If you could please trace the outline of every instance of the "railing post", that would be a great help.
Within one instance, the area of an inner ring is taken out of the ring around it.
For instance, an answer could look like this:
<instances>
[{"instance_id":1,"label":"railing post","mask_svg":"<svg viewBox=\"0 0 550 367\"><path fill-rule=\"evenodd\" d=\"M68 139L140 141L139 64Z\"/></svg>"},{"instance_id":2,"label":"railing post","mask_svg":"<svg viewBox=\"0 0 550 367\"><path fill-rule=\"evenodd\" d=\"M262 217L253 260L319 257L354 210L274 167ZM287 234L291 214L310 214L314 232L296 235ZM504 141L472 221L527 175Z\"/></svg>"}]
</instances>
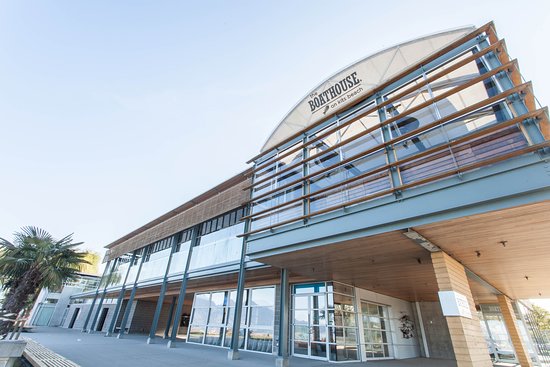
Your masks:
<instances>
[{"instance_id":1,"label":"railing post","mask_svg":"<svg viewBox=\"0 0 550 367\"><path fill-rule=\"evenodd\" d=\"M390 171L390 176L392 188L400 187L402 184L401 178L397 166L393 166L389 169ZM394 163L397 160L393 146L386 144L384 148L388 164ZM381 126L382 138L384 142L391 140L390 126L388 125ZM385 107L379 108L377 110L379 117L380 122L383 123L386 119ZM383 102L383 98L380 94L376 98L377 106ZM398 198L401 194L395 191L394 195Z\"/></svg>"},{"instance_id":2,"label":"railing post","mask_svg":"<svg viewBox=\"0 0 550 367\"><path fill-rule=\"evenodd\" d=\"M92 312L99 294L99 291L101 287L101 280L103 280L109 267L111 260L109 260L106 265L103 272L102 277L101 277L97 287L96 290L93 300L87 315L83 326L81 330L81 332L86 332L87 330L87 326L90 320Z\"/></svg>"},{"instance_id":3,"label":"railing post","mask_svg":"<svg viewBox=\"0 0 550 367\"><path fill-rule=\"evenodd\" d=\"M304 148L302 148L302 160L304 160L309 156L308 148L307 144L308 140L307 134L304 134L304 139L303 137L302 143L304 144ZM302 205L303 205L302 214L305 216L309 215L310 211L310 204L311 202L309 197L304 199ZM302 191L302 195L307 195L310 191L310 179L306 179L302 181L303 185ZM309 167L308 162L302 163L302 168L303 178L309 174ZM304 218L304 224L308 223L308 218Z\"/></svg>"},{"instance_id":4,"label":"railing post","mask_svg":"<svg viewBox=\"0 0 550 367\"><path fill-rule=\"evenodd\" d=\"M125 291L125 287L127 279L129 275L130 270L134 263L136 255L136 250L133 253L126 272L117 301L112 319L109 327L105 335L107 337L111 336L114 330L122 302L124 297Z\"/></svg>"},{"instance_id":5,"label":"railing post","mask_svg":"<svg viewBox=\"0 0 550 367\"><path fill-rule=\"evenodd\" d=\"M536 125L532 119L522 122L523 130L527 136L528 139L531 144L536 144L544 142L545 140L541 130ZM508 98L511 103L518 116L522 115L530 111L529 110L523 100L519 96L515 98L512 96ZM495 75L495 76L503 90L507 90L515 87L515 86L512 80L506 72L502 72ZM483 57L490 69L494 69L502 65L497 56L492 53L489 53ZM481 49L489 46L487 40L483 40L480 44Z\"/></svg>"},{"instance_id":6,"label":"railing post","mask_svg":"<svg viewBox=\"0 0 550 367\"><path fill-rule=\"evenodd\" d=\"M97 309L92 320L91 326L89 330L87 331L92 334L95 330L96 325L105 297L106 293L106 289L107 289L110 283L112 275L117 264L119 259L118 258L114 260L107 278Z\"/></svg>"},{"instance_id":7,"label":"railing post","mask_svg":"<svg viewBox=\"0 0 550 367\"><path fill-rule=\"evenodd\" d=\"M156 330L158 326L158 322L163 305L167 284L168 277L172 258L175 249L177 245L177 235L173 235L172 240L171 249L165 272L158 299L152 323L147 341L147 344L151 344L154 342Z\"/></svg>"},{"instance_id":8,"label":"railing post","mask_svg":"<svg viewBox=\"0 0 550 367\"><path fill-rule=\"evenodd\" d=\"M188 279L188 275L192 257L193 249L198 243L200 225L196 225L193 229L192 237L189 250L185 268L179 293L174 317L173 322L172 331L169 339L167 343L167 347L172 349L175 345L178 329L183 307L186 291Z\"/></svg>"},{"instance_id":9,"label":"railing post","mask_svg":"<svg viewBox=\"0 0 550 367\"><path fill-rule=\"evenodd\" d=\"M151 249L147 246L143 248L142 258L141 258L135 280L133 284L132 290L123 315L119 332L117 336L118 340L119 339L123 338L124 332L125 332L126 324L128 320L132 305L138 287L137 286L139 279L140 273L148 251Z\"/></svg>"}]
</instances>

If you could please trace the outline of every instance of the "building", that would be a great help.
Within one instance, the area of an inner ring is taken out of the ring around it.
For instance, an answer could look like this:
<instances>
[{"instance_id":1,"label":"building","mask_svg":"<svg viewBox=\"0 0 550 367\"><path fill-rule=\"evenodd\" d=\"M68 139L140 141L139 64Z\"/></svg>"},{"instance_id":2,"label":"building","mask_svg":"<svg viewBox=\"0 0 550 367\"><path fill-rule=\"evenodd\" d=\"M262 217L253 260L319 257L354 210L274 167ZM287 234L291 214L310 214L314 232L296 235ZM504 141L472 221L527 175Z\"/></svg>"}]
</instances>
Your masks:
<instances>
[{"instance_id":1,"label":"building","mask_svg":"<svg viewBox=\"0 0 550 367\"><path fill-rule=\"evenodd\" d=\"M275 354L276 365L287 365L289 355L338 362L423 357L456 360L458 366L490 366L492 358L514 359L527 366L546 363L537 331L529 321L529 310L517 300L549 296L550 171L548 166L550 129L547 109L537 107L530 82L523 82L516 59L511 61L506 48L491 22L479 28L463 28L431 35L392 47L365 58L333 75L307 94L276 127L259 154L250 161L254 166L108 245L107 262L99 288L73 296L68 326L123 337L127 333L147 333L149 344L165 338L169 347L180 341L229 348L228 359L237 359L241 350Z\"/></svg>"},{"instance_id":2,"label":"building","mask_svg":"<svg viewBox=\"0 0 550 367\"><path fill-rule=\"evenodd\" d=\"M97 289L101 277L97 275L79 273L77 277L73 280L66 281L60 289L51 290L47 288L42 288L39 293L35 302L28 316L27 325L34 326L60 326L64 324L67 318L69 311L72 295Z\"/></svg>"}]
</instances>

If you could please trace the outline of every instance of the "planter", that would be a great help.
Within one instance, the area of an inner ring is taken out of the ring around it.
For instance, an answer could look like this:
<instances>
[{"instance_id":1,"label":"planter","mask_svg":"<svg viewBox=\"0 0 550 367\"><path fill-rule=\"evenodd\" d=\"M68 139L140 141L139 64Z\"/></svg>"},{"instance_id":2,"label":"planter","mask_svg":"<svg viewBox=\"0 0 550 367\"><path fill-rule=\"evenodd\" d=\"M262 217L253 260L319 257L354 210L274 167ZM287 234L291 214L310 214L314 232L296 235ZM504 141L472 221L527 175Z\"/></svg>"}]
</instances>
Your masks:
<instances>
[{"instance_id":1,"label":"planter","mask_svg":"<svg viewBox=\"0 0 550 367\"><path fill-rule=\"evenodd\" d=\"M27 340L4 340L0 342L0 367L11 367L17 359L21 357L25 348L27 344Z\"/></svg>"}]
</instances>

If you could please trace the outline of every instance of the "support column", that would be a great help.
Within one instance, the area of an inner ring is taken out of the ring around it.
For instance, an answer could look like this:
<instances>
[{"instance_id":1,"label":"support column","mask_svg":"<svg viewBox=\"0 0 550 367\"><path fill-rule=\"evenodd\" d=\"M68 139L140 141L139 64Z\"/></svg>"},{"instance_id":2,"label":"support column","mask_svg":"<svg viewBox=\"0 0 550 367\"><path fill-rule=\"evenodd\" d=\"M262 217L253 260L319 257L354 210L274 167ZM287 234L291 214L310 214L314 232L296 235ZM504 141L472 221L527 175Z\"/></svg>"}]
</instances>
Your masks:
<instances>
[{"instance_id":1,"label":"support column","mask_svg":"<svg viewBox=\"0 0 550 367\"><path fill-rule=\"evenodd\" d=\"M522 339L517 323L517 319L510 300L507 296L502 294L497 296L502 315L507 329L514 347L516 356L519 362L522 367L532 367L533 365L526 347Z\"/></svg>"},{"instance_id":2,"label":"support column","mask_svg":"<svg viewBox=\"0 0 550 367\"><path fill-rule=\"evenodd\" d=\"M149 334L147 341L147 344L153 344L156 336L156 330L158 326L159 317L163 306L165 294L167 286L168 277L171 263L172 257L177 244L177 235L173 235L171 242L171 249L168 260L163 279L153 319ZM170 322L169 320L168 326Z\"/></svg>"},{"instance_id":3,"label":"support column","mask_svg":"<svg viewBox=\"0 0 550 367\"><path fill-rule=\"evenodd\" d=\"M81 332L85 332L87 331L87 327L91 317L99 292L101 285L101 280L103 280L104 279L108 269L109 269L110 261L112 260L109 260L106 265L99 283L96 290L93 300L87 315L83 326L81 330Z\"/></svg>"},{"instance_id":4,"label":"support column","mask_svg":"<svg viewBox=\"0 0 550 367\"><path fill-rule=\"evenodd\" d=\"M111 336L114 330L122 302L124 297L125 291L125 286L130 270L134 263L136 255L136 251L134 251L130 260L124 279L122 283L120 292L117 301L112 319L109 327L105 335L107 337Z\"/></svg>"},{"instance_id":5,"label":"support column","mask_svg":"<svg viewBox=\"0 0 550 367\"><path fill-rule=\"evenodd\" d=\"M119 259L118 258L113 261L113 264L108 275L98 306L93 318L92 321L90 328L87 332L92 333L95 331L96 324L105 298L106 293L106 289L107 289L110 283L112 275L115 269Z\"/></svg>"},{"instance_id":6,"label":"support column","mask_svg":"<svg viewBox=\"0 0 550 367\"><path fill-rule=\"evenodd\" d=\"M143 248L143 251L138 270L136 276L129 299L126 306L121 323L120 329L117 338L119 339L123 338L126 326L135 296L138 287L137 286L139 279L140 273L148 251L150 251L150 246Z\"/></svg>"},{"instance_id":7,"label":"support column","mask_svg":"<svg viewBox=\"0 0 550 367\"><path fill-rule=\"evenodd\" d=\"M170 306L168 319L166 325L164 334L163 338L166 339L169 337L170 327L172 323L175 306L177 299L177 297L173 295L171 304Z\"/></svg>"},{"instance_id":8,"label":"support column","mask_svg":"<svg viewBox=\"0 0 550 367\"><path fill-rule=\"evenodd\" d=\"M288 269L281 269L280 290L280 305L279 326L278 349L278 355L275 364L276 367L289 367L289 355L288 351L289 341L289 292Z\"/></svg>"},{"instance_id":9,"label":"support column","mask_svg":"<svg viewBox=\"0 0 550 367\"><path fill-rule=\"evenodd\" d=\"M444 252L440 251L431 253L432 261L440 293L439 294L450 335L457 364L457 367L492 367L492 364L483 334L464 267L459 263ZM452 291L460 294L456 299L458 305L461 299L465 301L462 307L457 307L458 313L446 311L443 302L445 291ZM466 316L465 313L472 314Z\"/></svg>"},{"instance_id":10,"label":"support column","mask_svg":"<svg viewBox=\"0 0 550 367\"><path fill-rule=\"evenodd\" d=\"M246 260L246 238L243 238L241 253L240 265L238 279L237 291L235 303L234 317L233 321L230 348L228 352L228 360L239 360L239 341L242 309L245 289ZM245 232L248 231L249 220L245 225Z\"/></svg>"},{"instance_id":11,"label":"support column","mask_svg":"<svg viewBox=\"0 0 550 367\"><path fill-rule=\"evenodd\" d=\"M192 237L191 241L188 255L180 289L179 293L172 327L172 331L169 338L167 345L168 348L174 348L176 340L178 330L183 308L185 297L189 271L193 249L198 243L200 225L196 225L193 229Z\"/></svg>"}]
</instances>

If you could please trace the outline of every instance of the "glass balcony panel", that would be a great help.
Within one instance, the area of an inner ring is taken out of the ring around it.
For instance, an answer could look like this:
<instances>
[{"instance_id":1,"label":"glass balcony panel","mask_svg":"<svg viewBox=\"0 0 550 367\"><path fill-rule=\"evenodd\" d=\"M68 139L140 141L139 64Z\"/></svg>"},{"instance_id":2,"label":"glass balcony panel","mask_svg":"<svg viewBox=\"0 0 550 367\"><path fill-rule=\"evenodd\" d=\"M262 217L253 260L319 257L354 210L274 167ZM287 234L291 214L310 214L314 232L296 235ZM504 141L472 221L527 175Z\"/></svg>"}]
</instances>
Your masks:
<instances>
[{"instance_id":1,"label":"glass balcony panel","mask_svg":"<svg viewBox=\"0 0 550 367\"><path fill-rule=\"evenodd\" d=\"M337 187L337 188L320 194L310 199L310 209L312 213L323 210L330 207L337 206L343 204L348 201L346 195L346 191L341 187Z\"/></svg>"},{"instance_id":2,"label":"glass balcony panel","mask_svg":"<svg viewBox=\"0 0 550 367\"><path fill-rule=\"evenodd\" d=\"M145 261L142 266L141 272L139 276L139 282L142 282L153 279L161 278L164 276L168 263L171 248L168 248L149 255L149 261Z\"/></svg>"},{"instance_id":3,"label":"glass balcony panel","mask_svg":"<svg viewBox=\"0 0 550 367\"><path fill-rule=\"evenodd\" d=\"M479 137L465 143L448 148L412 161L400 166L400 170L402 179L405 184L428 178L443 172L459 168L471 164L499 156L527 146L527 142L524 135L515 125L508 128L494 132L485 136Z\"/></svg>"},{"instance_id":4,"label":"glass balcony panel","mask_svg":"<svg viewBox=\"0 0 550 367\"><path fill-rule=\"evenodd\" d=\"M439 119L438 111L433 104L431 104L411 114L406 115L399 119L388 124L391 138L394 139L411 132L417 129L433 122ZM395 110L394 115L396 116L406 111L399 111Z\"/></svg>"},{"instance_id":5,"label":"glass balcony panel","mask_svg":"<svg viewBox=\"0 0 550 367\"><path fill-rule=\"evenodd\" d=\"M256 202L252 202L251 210L252 214L255 214L271 208L276 205L276 200L271 199L273 198L267 197L269 198L262 199Z\"/></svg>"},{"instance_id":6,"label":"glass balcony panel","mask_svg":"<svg viewBox=\"0 0 550 367\"><path fill-rule=\"evenodd\" d=\"M342 158L340 149L335 149L319 156L308 162L308 172L311 174L315 173L323 169L334 165L340 162L344 158Z\"/></svg>"},{"instance_id":7,"label":"glass balcony panel","mask_svg":"<svg viewBox=\"0 0 550 367\"><path fill-rule=\"evenodd\" d=\"M284 172L277 176L276 181L276 188L281 187L297 180L303 177L303 172L302 165L300 165L296 167Z\"/></svg>"},{"instance_id":8,"label":"glass balcony panel","mask_svg":"<svg viewBox=\"0 0 550 367\"><path fill-rule=\"evenodd\" d=\"M281 205L287 202L297 198L303 195L302 183L286 188L281 191L272 194L264 199L264 198L260 199L258 202L262 207L264 209L270 208L274 206Z\"/></svg>"},{"instance_id":9,"label":"glass balcony panel","mask_svg":"<svg viewBox=\"0 0 550 367\"><path fill-rule=\"evenodd\" d=\"M170 266L169 275L172 275L184 272L186 265L190 247L192 241L187 241L187 242L180 244L180 250L173 253L171 262Z\"/></svg>"},{"instance_id":10,"label":"glass balcony panel","mask_svg":"<svg viewBox=\"0 0 550 367\"><path fill-rule=\"evenodd\" d=\"M118 265L116 270L112 274L110 283L109 287L114 287L121 286L124 282L124 278L130 265L130 263L127 258L126 260L129 262L122 263Z\"/></svg>"},{"instance_id":11,"label":"glass balcony panel","mask_svg":"<svg viewBox=\"0 0 550 367\"><path fill-rule=\"evenodd\" d=\"M365 197L371 195L387 190L391 188L391 183L388 171L383 173L375 175L368 177L364 179L358 180L346 185L347 193L347 197L348 201L350 201Z\"/></svg>"},{"instance_id":12,"label":"glass balcony panel","mask_svg":"<svg viewBox=\"0 0 550 367\"><path fill-rule=\"evenodd\" d=\"M486 68L481 60L474 60L447 74L431 82L430 87L434 96L438 96L458 86L462 85L479 76L487 72L487 66ZM493 95L498 93L497 86L493 83L489 83L487 86L489 92ZM430 77L440 70L432 71L426 75ZM486 93L484 98L487 98Z\"/></svg>"},{"instance_id":13,"label":"glass balcony panel","mask_svg":"<svg viewBox=\"0 0 550 367\"><path fill-rule=\"evenodd\" d=\"M489 78L474 84L435 103L437 107L439 118L441 118L462 110L490 97L497 95L501 91L493 87L493 78ZM495 116L498 122L505 121L511 117L510 112L506 109L499 109L494 111Z\"/></svg>"},{"instance_id":14,"label":"glass balcony panel","mask_svg":"<svg viewBox=\"0 0 550 367\"><path fill-rule=\"evenodd\" d=\"M135 282L139 267L139 262L141 261L141 257L140 256L136 256L136 260L135 258L134 264L128 263L130 267L129 273L125 283L126 286L133 285Z\"/></svg>"},{"instance_id":15,"label":"glass balcony panel","mask_svg":"<svg viewBox=\"0 0 550 367\"><path fill-rule=\"evenodd\" d=\"M254 181L258 181L264 178L272 175L276 170L276 164L273 162L255 172L254 177ZM264 163L260 163L260 165L264 165Z\"/></svg>"},{"instance_id":16,"label":"glass balcony panel","mask_svg":"<svg viewBox=\"0 0 550 367\"><path fill-rule=\"evenodd\" d=\"M193 252L191 258L190 269L194 270L211 266L228 263L232 263L240 261L243 239L236 236L244 232L244 223L240 223L203 236L200 239L199 245L193 248Z\"/></svg>"},{"instance_id":17,"label":"glass balcony panel","mask_svg":"<svg viewBox=\"0 0 550 367\"><path fill-rule=\"evenodd\" d=\"M303 204L300 200L294 203L282 208L275 211L269 214L263 215L259 217L254 219L251 224L252 230L271 226L276 224L287 220L291 220L299 217L303 215Z\"/></svg>"},{"instance_id":18,"label":"glass balcony panel","mask_svg":"<svg viewBox=\"0 0 550 367\"><path fill-rule=\"evenodd\" d=\"M346 179L346 169L342 167L337 168L316 177L312 178L310 181L310 192L313 193L320 190L330 186L335 185L342 181Z\"/></svg>"},{"instance_id":19,"label":"glass balcony panel","mask_svg":"<svg viewBox=\"0 0 550 367\"><path fill-rule=\"evenodd\" d=\"M375 147L379 146L383 141L381 134L381 130L378 129L366 135L360 137L344 145L340 148L344 159L350 158Z\"/></svg>"},{"instance_id":20,"label":"glass balcony panel","mask_svg":"<svg viewBox=\"0 0 550 367\"><path fill-rule=\"evenodd\" d=\"M252 198L257 197L265 193L273 190L277 187L276 184L276 179L274 178L258 184L252 189Z\"/></svg>"}]
</instances>

